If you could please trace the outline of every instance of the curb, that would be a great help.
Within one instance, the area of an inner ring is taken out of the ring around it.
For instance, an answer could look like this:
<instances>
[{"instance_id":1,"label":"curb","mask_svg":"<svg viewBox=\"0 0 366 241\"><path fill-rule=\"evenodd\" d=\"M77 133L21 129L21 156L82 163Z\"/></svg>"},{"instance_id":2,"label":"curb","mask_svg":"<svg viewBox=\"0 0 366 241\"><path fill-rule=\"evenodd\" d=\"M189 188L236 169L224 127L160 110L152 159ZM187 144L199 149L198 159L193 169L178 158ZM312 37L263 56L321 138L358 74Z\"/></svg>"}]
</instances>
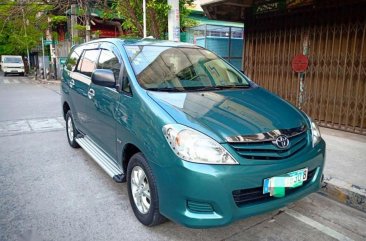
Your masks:
<instances>
[{"instance_id":1,"label":"curb","mask_svg":"<svg viewBox=\"0 0 366 241\"><path fill-rule=\"evenodd\" d=\"M62 82L59 80L44 80L41 79L37 80L39 83L44 84L59 84Z\"/></svg>"},{"instance_id":2,"label":"curb","mask_svg":"<svg viewBox=\"0 0 366 241\"><path fill-rule=\"evenodd\" d=\"M53 80L55 79L50 80L44 79L39 79L41 78L36 79L35 76L27 76L32 79L30 80L36 81L42 84L60 84L61 82L61 80Z\"/></svg>"},{"instance_id":3,"label":"curb","mask_svg":"<svg viewBox=\"0 0 366 241\"><path fill-rule=\"evenodd\" d=\"M353 184L350 184L332 177L325 177L321 190L319 192L332 199L339 202L364 212L366 212L366 189Z\"/></svg>"}]
</instances>

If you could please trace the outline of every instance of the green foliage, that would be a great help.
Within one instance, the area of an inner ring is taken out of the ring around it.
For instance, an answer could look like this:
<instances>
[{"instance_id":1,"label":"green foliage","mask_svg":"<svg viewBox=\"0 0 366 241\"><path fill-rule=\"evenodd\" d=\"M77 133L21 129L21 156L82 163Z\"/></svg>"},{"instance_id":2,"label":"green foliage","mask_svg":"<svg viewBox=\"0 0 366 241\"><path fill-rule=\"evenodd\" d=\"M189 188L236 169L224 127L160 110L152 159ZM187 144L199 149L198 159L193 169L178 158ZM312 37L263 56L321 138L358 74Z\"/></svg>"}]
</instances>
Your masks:
<instances>
[{"instance_id":1,"label":"green foliage","mask_svg":"<svg viewBox=\"0 0 366 241\"><path fill-rule=\"evenodd\" d=\"M62 23L66 23L67 21L67 16L51 16L51 21L52 25L56 26L57 25Z\"/></svg>"},{"instance_id":2,"label":"green foliage","mask_svg":"<svg viewBox=\"0 0 366 241\"><path fill-rule=\"evenodd\" d=\"M65 2L65 6L61 5L61 1L24 1L2 0L0 6L0 54L16 54L25 55L27 48L31 50L40 45L40 41L44 34L46 29L50 27L51 30L55 31L56 27L67 22L67 17L62 14L71 7ZM143 36L143 21L142 4L143 0L111 0L106 6L104 1L97 1L93 8L99 9L101 13L100 17L105 20L111 20L122 15L122 28L128 31L127 38L138 38ZM166 37L168 26L168 13L171 7L167 4L167 0L146 0L147 6L147 36L151 35L158 39L162 39ZM188 19L189 11L186 7L188 3L191 4L194 0L180 0L180 17L181 29L195 25L195 21ZM80 7L77 10L77 16L84 16L87 12L86 8ZM85 26L80 24L73 27L81 32L85 32ZM74 38L74 42L82 42L82 36ZM52 32L53 38L57 40L57 34Z\"/></svg>"},{"instance_id":3,"label":"green foliage","mask_svg":"<svg viewBox=\"0 0 366 241\"><path fill-rule=\"evenodd\" d=\"M83 43L84 42L84 38L80 36L74 36L72 40L73 42L74 43L78 43L76 44Z\"/></svg>"},{"instance_id":4,"label":"green foliage","mask_svg":"<svg viewBox=\"0 0 366 241\"><path fill-rule=\"evenodd\" d=\"M52 38L53 40L57 40L59 36L59 34L57 32L53 31L52 34Z\"/></svg>"},{"instance_id":5,"label":"green foliage","mask_svg":"<svg viewBox=\"0 0 366 241\"><path fill-rule=\"evenodd\" d=\"M137 37L142 37L143 33L143 19L142 0L126 0L122 1L116 1L112 4L112 8L119 14L124 17L124 22L122 23L122 27L131 31L130 36ZM168 31L168 15L170 8L166 0L146 0L147 16L147 36L151 35L158 39L162 39L166 37L165 33ZM180 22L182 31L185 27L190 27L196 25L196 22L188 18L189 12L187 5L193 4L193 0L179 0L180 8Z\"/></svg>"},{"instance_id":6,"label":"green foliage","mask_svg":"<svg viewBox=\"0 0 366 241\"><path fill-rule=\"evenodd\" d=\"M197 21L194 20L189 18L189 15L191 11L185 6L193 4L194 1L193 0L189 0L185 1L180 0L180 20L181 30L183 31L187 28L196 26L198 24Z\"/></svg>"},{"instance_id":7,"label":"green foliage","mask_svg":"<svg viewBox=\"0 0 366 241\"><path fill-rule=\"evenodd\" d=\"M44 13L50 10L50 6L32 3L20 5L14 1L8 0L10 1L2 1L0 8L0 54L26 54L27 45L30 50L38 45L42 36L42 34L48 25L47 17Z\"/></svg>"},{"instance_id":8,"label":"green foliage","mask_svg":"<svg viewBox=\"0 0 366 241\"><path fill-rule=\"evenodd\" d=\"M86 30L86 26L78 24L75 24L74 27L74 29L81 31L85 31Z\"/></svg>"}]
</instances>

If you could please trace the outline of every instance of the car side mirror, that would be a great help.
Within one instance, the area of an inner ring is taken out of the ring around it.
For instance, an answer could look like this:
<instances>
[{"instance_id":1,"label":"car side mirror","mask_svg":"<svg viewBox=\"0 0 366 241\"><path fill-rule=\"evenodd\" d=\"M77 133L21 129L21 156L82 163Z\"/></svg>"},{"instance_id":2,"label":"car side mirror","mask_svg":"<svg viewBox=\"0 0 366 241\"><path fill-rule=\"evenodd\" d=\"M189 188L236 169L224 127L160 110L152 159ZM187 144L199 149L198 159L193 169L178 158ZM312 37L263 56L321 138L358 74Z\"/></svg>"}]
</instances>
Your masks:
<instances>
[{"instance_id":1,"label":"car side mirror","mask_svg":"<svg viewBox=\"0 0 366 241\"><path fill-rule=\"evenodd\" d=\"M97 85L113 88L116 87L116 83L114 74L112 70L108 69L96 69L92 74L91 79L92 83L96 84Z\"/></svg>"}]
</instances>

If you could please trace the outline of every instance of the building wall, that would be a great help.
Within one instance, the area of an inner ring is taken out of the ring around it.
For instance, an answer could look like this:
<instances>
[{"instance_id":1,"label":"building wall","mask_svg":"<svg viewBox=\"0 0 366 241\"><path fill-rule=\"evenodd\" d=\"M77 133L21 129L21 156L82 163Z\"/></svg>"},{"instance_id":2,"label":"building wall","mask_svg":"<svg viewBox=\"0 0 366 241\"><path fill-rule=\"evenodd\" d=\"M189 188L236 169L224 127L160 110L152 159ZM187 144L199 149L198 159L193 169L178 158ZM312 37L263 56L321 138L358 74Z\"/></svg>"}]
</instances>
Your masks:
<instances>
[{"instance_id":1,"label":"building wall","mask_svg":"<svg viewBox=\"0 0 366 241\"><path fill-rule=\"evenodd\" d=\"M244 59L244 69L247 75L260 85L278 94L295 105L300 107L321 125L363 134L366 134L366 3L359 3L340 7L316 8L303 9L299 11L289 12L283 15L261 16L249 16L245 22L246 28ZM297 54L303 53L304 47L307 47L309 62L309 69L304 73L303 100L299 99L300 93L300 76L292 71L291 60Z\"/></svg>"},{"instance_id":2,"label":"building wall","mask_svg":"<svg viewBox=\"0 0 366 241\"><path fill-rule=\"evenodd\" d=\"M214 52L221 57L227 60L233 65L237 68L240 69L242 68L242 57L243 43L243 39L239 38L231 38L230 43L230 50L229 47L229 38L227 37L219 37L207 36L206 38L204 37L198 37L197 36L195 45L196 44L200 46L205 47L210 50ZM229 55L229 51L231 52Z\"/></svg>"}]
</instances>

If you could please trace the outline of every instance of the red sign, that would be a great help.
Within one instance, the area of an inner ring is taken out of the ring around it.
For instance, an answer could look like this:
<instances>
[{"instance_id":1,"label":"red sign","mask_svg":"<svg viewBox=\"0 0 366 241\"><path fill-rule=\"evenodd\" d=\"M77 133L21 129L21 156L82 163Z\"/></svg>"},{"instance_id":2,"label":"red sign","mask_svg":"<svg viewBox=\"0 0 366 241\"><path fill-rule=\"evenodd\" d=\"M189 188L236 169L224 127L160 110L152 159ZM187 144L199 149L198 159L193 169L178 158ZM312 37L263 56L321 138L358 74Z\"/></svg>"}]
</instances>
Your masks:
<instances>
[{"instance_id":1,"label":"red sign","mask_svg":"<svg viewBox=\"0 0 366 241\"><path fill-rule=\"evenodd\" d=\"M296 55L292 60L292 68L294 72L299 73L305 72L307 70L309 63L308 57L302 54L298 54L300 55Z\"/></svg>"}]
</instances>

